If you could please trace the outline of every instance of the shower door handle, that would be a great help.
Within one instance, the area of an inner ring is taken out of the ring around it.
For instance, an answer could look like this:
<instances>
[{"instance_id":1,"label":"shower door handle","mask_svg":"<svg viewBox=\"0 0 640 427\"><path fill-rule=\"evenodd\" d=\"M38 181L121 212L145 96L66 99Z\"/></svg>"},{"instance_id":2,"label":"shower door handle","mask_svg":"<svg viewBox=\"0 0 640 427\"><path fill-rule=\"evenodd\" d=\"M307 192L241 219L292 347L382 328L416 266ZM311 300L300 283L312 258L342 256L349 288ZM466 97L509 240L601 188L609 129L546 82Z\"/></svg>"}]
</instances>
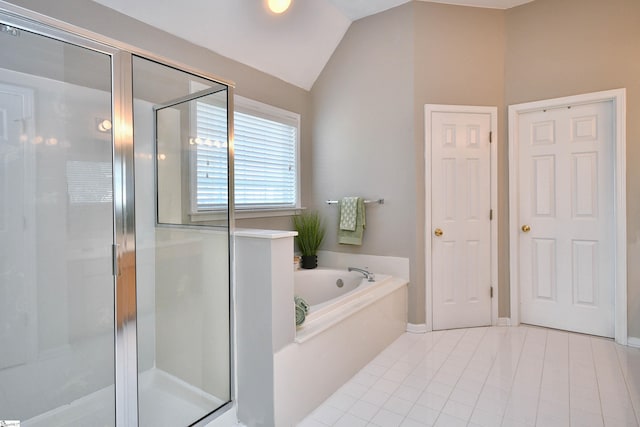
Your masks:
<instances>
[{"instance_id":1,"label":"shower door handle","mask_svg":"<svg viewBox=\"0 0 640 427\"><path fill-rule=\"evenodd\" d=\"M118 259L118 250L119 244L112 244L112 275L115 277L119 277L120 275Z\"/></svg>"}]
</instances>

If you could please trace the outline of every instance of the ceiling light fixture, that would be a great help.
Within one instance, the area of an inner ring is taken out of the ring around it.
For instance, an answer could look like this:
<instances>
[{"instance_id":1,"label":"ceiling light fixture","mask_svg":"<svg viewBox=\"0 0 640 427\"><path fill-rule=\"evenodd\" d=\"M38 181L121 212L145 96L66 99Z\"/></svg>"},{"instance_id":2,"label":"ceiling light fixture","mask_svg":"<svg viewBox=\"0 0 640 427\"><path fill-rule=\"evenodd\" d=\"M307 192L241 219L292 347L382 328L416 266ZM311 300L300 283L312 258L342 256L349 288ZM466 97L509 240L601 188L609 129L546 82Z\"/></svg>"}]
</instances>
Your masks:
<instances>
[{"instance_id":1,"label":"ceiling light fixture","mask_svg":"<svg viewBox=\"0 0 640 427\"><path fill-rule=\"evenodd\" d=\"M276 14L280 14L284 12L290 7L291 1L292 0L268 0L268 6L271 11Z\"/></svg>"}]
</instances>

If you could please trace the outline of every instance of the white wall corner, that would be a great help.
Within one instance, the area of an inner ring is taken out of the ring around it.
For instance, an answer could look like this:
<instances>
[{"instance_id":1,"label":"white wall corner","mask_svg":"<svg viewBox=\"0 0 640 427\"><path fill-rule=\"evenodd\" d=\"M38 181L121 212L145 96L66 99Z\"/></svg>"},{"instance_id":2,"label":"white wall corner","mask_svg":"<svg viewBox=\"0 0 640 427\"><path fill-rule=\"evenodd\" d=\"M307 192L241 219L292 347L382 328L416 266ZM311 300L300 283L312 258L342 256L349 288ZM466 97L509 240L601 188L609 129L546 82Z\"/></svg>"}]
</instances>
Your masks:
<instances>
[{"instance_id":1,"label":"white wall corner","mask_svg":"<svg viewBox=\"0 0 640 427\"><path fill-rule=\"evenodd\" d=\"M427 328L426 324L417 324L407 323L406 332L410 333L419 334L425 333L428 331Z\"/></svg>"}]
</instances>

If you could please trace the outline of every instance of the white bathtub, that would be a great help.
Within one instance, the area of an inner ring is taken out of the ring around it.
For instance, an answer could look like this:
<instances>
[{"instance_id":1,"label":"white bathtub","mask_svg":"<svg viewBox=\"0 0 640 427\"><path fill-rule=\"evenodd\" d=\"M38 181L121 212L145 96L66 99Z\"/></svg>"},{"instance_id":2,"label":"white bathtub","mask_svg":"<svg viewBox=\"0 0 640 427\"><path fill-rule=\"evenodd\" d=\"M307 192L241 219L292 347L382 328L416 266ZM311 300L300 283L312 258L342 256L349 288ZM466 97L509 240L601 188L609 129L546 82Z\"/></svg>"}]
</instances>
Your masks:
<instances>
[{"instance_id":1,"label":"white bathtub","mask_svg":"<svg viewBox=\"0 0 640 427\"><path fill-rule=\"evenodd\" d=\"M294 294L301 297L311 306L305 322L310 322L329 312L347 304L355 299L359 298L391 279L389 275L376 274L373 282L369 282L360 272L323 268L317 268L310 270L299 270L294 273Z\"/></svg>"},{"instance_id":2,"label":"white bathtub","mask_svg":"<svg viewBox=\"0 0 640 427\"><path fill-rule=\"evenodd\" d=\"M294 294L303 298L311 306L304 323L296 328L296 342L301 343L322 332L402 287L407 285L407 281L382 274L375 274L374 282L370 282L359 272L349 272L345 269L316 268L308 270L298 270L294 272Z\"/></svg>"},{"instance_id":3,"label":"white bathtub","mask_svg":"<svg viewBox=\"0 0 640 427\"><path fill-rule=\"evenodd\" d=\"M310 310L304 323L296 329L295 342L285 347L274 355L274 386L277 404L275 409L276 425L294 425L321 403L406 330L407 320L407 280L381 274L375 274L375 282L368 282L360 273L334 269L317 268L312 270L301 270L294 272L294 292L310 303ZM341 288L335 284L340 278L344 284Z\"/></svg>"}]
</instances>

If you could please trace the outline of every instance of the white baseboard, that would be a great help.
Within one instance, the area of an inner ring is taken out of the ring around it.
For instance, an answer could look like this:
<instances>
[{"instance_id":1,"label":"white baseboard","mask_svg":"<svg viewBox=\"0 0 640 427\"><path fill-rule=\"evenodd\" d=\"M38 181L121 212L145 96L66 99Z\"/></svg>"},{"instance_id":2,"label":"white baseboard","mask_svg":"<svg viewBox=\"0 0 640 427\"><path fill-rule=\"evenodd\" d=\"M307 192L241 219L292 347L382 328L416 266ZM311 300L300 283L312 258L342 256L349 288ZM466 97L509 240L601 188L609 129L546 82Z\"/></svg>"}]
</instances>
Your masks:
<instances>
[{"instance_id":1,"label":"white baseboard","mask_svg":"<svg viewBox=\"0 0 640 427\"><path fill-rule=\"evenodd\" d=\"M628 337L627 342L627 346L631 347L640 348L640 338L636 337Z\"/></svg>"},{"instance_id":2,"label":"white baseboard","mask_svg":"<svg viewBox=\"0 0 640 427\"><path fill-rule=\"evenodd\" d=\"M427 329L426 324L417 324L407 323L407 326L406 331L409 333L421 334L427 332Z\"/></svg>"},{"instance_id":3,"label":"white baseboard","mask_svg":"<svg viewBox=\"0 0 640 427\"><path fill-rule=\"evenodd\" d=\"M509 318L501 317L503 318L498 318L497 325L498 326L511 326L511 319Z\"/></svg>"}]
</instances>

